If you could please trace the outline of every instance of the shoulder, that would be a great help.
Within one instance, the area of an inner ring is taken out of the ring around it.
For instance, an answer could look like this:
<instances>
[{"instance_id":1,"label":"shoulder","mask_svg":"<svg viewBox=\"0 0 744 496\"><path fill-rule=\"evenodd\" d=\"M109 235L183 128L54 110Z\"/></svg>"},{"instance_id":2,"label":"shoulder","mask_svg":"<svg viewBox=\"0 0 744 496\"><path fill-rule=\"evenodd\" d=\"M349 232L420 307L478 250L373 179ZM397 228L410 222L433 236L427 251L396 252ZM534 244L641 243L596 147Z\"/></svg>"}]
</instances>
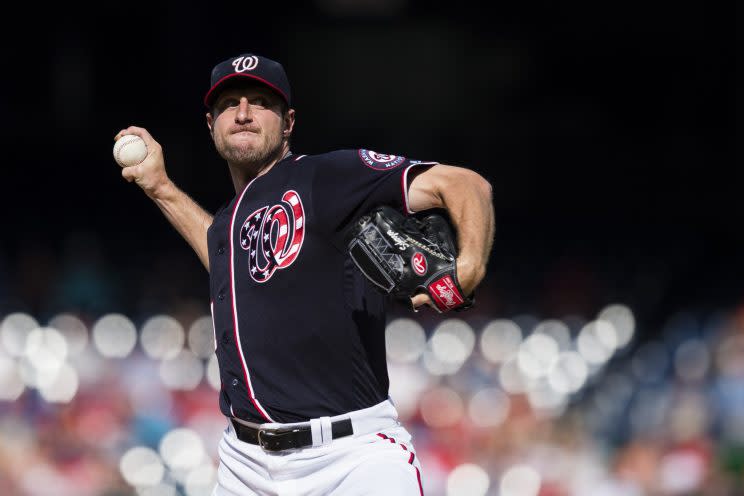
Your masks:
<instances>
[{"instance_id":1,"label":"shoulder","mask_svg":"<svg viewBox=\"0 0 744 496\"><path fill-rule=\"evenodd\" d=\"M383 171L393 169L404 164L407 160L405 156L377 152L369 149L360 148L358 149L341 149L315 155L298 155L295 160L300 163L304 162L309 165L323 166L348 167L362 166L370 169Z\"/></svg>"}]
</instances>

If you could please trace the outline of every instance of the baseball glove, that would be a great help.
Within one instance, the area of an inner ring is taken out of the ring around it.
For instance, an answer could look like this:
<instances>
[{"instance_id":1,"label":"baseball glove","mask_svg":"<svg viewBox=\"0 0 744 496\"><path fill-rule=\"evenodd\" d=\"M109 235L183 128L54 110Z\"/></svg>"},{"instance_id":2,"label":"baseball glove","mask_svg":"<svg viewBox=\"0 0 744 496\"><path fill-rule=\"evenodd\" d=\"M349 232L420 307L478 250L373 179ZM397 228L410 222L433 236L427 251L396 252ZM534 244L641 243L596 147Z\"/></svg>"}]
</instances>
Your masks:
<instances>
[{"instance_id":1,"label":"baseball glove","mask_svg":"<svg viewBox=\"0 0 744 496\"><path fill-rule=\"evenodd\" d=\"M452 310L463 310L473 306L473 299L463 294L458 282L456 271L457 243L447 219L438 214L430 213L424 216L406 217L391 207L382 206L361 217L347 233L347 246L353 261L365 276L383 292L410 303L410 298L420 292L427 292L440 313Z\"/></svg>"}]
</instances>

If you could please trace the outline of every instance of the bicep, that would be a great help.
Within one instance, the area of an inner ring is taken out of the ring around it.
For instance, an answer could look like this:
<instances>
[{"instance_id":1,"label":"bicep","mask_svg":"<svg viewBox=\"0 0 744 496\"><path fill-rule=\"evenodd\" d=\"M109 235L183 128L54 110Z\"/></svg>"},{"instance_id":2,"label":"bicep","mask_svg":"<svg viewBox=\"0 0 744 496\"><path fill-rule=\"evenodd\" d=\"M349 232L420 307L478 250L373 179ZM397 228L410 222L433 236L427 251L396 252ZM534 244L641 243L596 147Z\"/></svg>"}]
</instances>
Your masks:
<instances>
[{"instance_id":1,"label":"bicep","mask_svg":"<svg viewBox=\"0 0 744 496\"><path fill-rule=\"evenodd\" d=\"M419 168L420 170L413 171L409 174L408 183L408 204L411 211L416 212L436 208L444 208L444 203L442 193L448 181L458 174L461 168L442 164L437 164L425 169Z\"/></svg>"}]
</instances>

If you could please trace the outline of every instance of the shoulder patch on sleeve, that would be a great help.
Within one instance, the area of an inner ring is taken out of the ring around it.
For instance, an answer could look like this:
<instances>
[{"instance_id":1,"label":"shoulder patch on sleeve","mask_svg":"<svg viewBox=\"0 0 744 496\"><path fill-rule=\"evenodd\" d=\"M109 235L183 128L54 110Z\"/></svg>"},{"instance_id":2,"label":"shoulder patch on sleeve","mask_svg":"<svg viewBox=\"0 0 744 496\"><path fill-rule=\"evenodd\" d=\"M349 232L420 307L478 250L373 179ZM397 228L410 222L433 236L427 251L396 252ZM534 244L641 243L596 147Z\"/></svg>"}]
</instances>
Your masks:
<instances>
[{"instance_id":1,"label":"shoulder patch on sleeve","mask_svg":"<svg viewBox=\"0 0 744 496\"><path fill-rule=\"evenodd\" d=\"M361 148L358 152L361 161L367 166L376 170L388 170L396 167L402 164L406 159L402 156L383 154Z\"/></svg>"}]
</instances>

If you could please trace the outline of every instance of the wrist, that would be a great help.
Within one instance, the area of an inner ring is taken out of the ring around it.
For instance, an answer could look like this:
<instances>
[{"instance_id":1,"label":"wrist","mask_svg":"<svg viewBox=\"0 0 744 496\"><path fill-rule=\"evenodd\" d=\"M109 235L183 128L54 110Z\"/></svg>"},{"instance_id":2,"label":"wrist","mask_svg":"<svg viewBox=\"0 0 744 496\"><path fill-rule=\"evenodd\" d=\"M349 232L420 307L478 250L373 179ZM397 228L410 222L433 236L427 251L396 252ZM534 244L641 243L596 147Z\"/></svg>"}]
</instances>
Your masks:
<instances>
[{"instance_id":1,"label":"wrist","mask_svg":"<svg viewBox=\"0 0 744 496\"><path fill-rule=\"evenodd\" d=\"M158 185L147 191L148 196L152 199L156 201L167 201L173 198L176 191L175 185L170 179L166 177L164 181L160 182Z\"/></svg>"},{"instance_id":2,"label":"wrist","mask_svg":"<svg viewBox=\"0 0 744 496\"><path fill-rule=\"evenodd\" d=\"M470 257L458 257L457 262L457 272L459 283L464 292L469 296L475 288L485 276L486 271L485 264Z\"/></svg>"}]
</instances>

